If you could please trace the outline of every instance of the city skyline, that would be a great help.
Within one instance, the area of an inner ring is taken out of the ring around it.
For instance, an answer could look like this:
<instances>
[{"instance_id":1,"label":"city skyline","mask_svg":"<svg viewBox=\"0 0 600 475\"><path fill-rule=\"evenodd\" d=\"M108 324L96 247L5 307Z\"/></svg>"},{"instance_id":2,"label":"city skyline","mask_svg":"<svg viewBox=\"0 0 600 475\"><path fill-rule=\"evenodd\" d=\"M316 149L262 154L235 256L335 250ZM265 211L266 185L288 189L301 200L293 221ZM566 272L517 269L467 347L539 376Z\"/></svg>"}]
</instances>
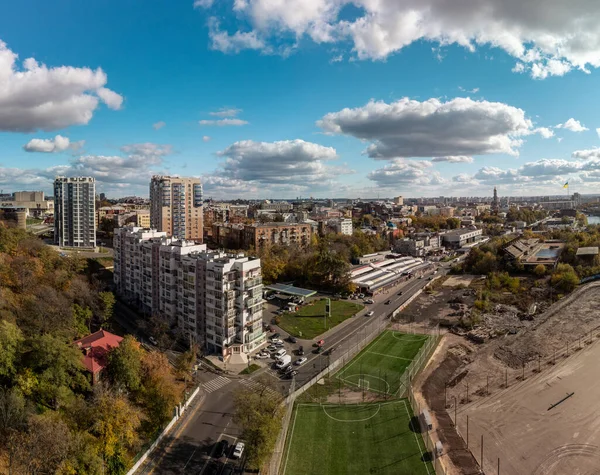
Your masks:
<instances>
[{"instance_id":1,"label":"city skyline","mask_svg":"<svg viewBox=\"0 0 600 475\"><path fill-rule=\"evenodd\" d=\"M586 35L597 35L593 19L600 15L600 6L591 11L554 5L537 25L529 24L526 13L500 9L477 19L484 24L473 28L476 9L459 24L438 7L408 15L403 1L357 7L344 2L298 0L293 14L263 0L224 2L192 0L167 6L154 4L141 8L110 1L103 5L84 6L69 2L53 7L26 1L4 7L0 27L0 190L51 190L55 175L95 177L98 191L113 196L146 195L152 174L200 177L206 198L236 199L316 197L347 198L387 196L489 196L496 185L500 196L560 195L565 181L573 193L594 194L600 184L599 126L594 105L600 53L592 41L580 46ZM32 28L23 29L19 21L32 7L37 11ZM60 23L64 30L57 35L53 25Z\"/></svg>"}]
</instances>

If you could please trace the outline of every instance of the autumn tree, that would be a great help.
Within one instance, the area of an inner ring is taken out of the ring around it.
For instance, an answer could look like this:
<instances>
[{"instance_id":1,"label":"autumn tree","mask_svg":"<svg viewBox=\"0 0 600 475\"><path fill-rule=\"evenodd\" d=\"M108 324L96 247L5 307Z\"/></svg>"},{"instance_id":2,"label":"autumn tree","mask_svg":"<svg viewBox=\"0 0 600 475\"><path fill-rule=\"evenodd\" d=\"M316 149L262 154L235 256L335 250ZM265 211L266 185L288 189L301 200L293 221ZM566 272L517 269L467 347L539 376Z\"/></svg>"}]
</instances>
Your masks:
<instances>
[{"instance_id":1,"label":"autumn tree","mask_svg":"<svg viewBox=\"0 0 600 475\"><path fill-rule=\"evenodd\" d=\"M191 377L191 372L196 362L197 354L198 350L198 346L194 344L191 348L184 352L179 355L178 356L175 361L175 368L177 372L179 377L187 383Z\"/></svg>"},{"instance_id":2,"label":"autumn tree","mask_svg":"<svg viewBox=\"0 0 600 475\"><path fill-rule=\"evenodd\" d=\"M145 422L146 428L148 433L153 433L160 428L173 417L175 407L181 400L183 392L183 385L177 382L165 354L157 352L145 353L142 363L142 387L139 393L139 401L146 410L148 418Z\"/></svg>"}]
</instances>

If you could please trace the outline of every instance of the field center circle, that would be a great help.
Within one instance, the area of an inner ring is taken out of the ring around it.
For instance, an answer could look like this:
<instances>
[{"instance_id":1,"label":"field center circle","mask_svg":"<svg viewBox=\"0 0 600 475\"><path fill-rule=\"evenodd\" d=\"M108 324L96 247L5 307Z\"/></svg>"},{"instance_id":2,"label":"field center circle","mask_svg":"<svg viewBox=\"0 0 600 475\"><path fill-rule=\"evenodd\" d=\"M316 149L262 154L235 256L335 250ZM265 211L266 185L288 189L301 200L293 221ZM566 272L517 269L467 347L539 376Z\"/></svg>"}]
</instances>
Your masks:
<instances>
[{"instance_id":1,"label":"field center circle","mask_svg":"<svg viewBox=\"0 0 600 475\"><path fill-rule=\"evenodd\" d=\"M370 382L371 379L382 381L386 385L386 389L383 391L377 389L373 389L373 385L372 387L370 383L368 390L373 390L377 392L388 393L386 394L391 394L390 390L391 390L390 384L384 379L370 374L360 374L356 373L358 374L353 374L349 376L344 375L341 379L345 382L354 386L360 387L359 380L365 380ZM349 379L353 377L356 381Z\"/></svg>"},{"instance_id":2,"label":"field center circle","mask_svg":"<svg viewBox=\"0 0 600 475\"><path fill-rule=\"evenodd\" d=\"M411 342L422 341L426 341L428 337L424 335L423 336L419 336L413 335L412 338L404 338L397 336L400 335L410 335L405 333L393 331L392 334L393 337L400 341Z\"/></svg>"},{"instance_id":3,"label":"field center circle","mask_svg":"<svg viewBox=\"0 0 600 475\"><path fill-rule=\"evenodd\" d=\"M340 419L333 416L328 413L324 405L320 406L322 407L325 414L331 419L340 422L346 422L350 423L357 422L363 422L373 418L379 413L381 406L380 404L377 404L377 409L374 414L371 415L367 417L359 419ZM346 405L348 406L344 406L344 408L353 407L350 405ZM336 407L340 407L342 406L338 406Z\"/></svg>"}]
</instances>

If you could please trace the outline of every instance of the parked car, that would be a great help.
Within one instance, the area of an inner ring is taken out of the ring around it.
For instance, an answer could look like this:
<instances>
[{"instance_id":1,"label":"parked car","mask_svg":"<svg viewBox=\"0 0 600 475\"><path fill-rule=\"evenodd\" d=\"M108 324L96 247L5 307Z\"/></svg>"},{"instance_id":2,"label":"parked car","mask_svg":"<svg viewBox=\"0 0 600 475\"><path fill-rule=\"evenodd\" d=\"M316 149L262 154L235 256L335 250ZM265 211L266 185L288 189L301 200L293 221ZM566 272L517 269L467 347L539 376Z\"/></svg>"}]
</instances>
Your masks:
<instances>
[{"instance_id":1,"label":"parked car","mask_svg":"<svg viewBox=\"0 0 600 475\"><path fill-rule=\"evenodd\" d=\"M399 291L397 295L400 296L404 293L401 291L400 292Z\"/></svg>"},{"instance_id":2,"label":"parked car","mask_svg":"<svg viewBox=\"0 0 600 475\"><path fill-rule=\"evenodd\" d=\"M153 345L158 346L158 342L157 341L153 336L149 336L149 340Z\"/></svg>"},{"instance_id":3,"label":"parked car","mask_svg":"<svg viewBox=\"0 0 600 475\"><path fill-rule=\"evenodd\" d=\"M266 324L264 326L264 331L270 332L272 331L272 327L270 325Z\"/></svg>"},{"instance_id":4,"label":"parked car","mask_svg":"<svg viewBox=\"0 0 600 475\"><path fill-rule=\"evenodd\" d=\"M304 353L303 346L299 346L297 351L297 355L300 356L304 355Z\"/></svg>"},{"instance_id":5,"label":"parked car","mask_svg":"<svg viewBox=\"0 0 600 475\"><path fill-rule=\"evenodd\" d=\"M374 315L374 311L370 311L365 314L366 317L370 317Z\"/></svg>"},{"instance_id":6,"label":"parked car","mask_svg":"<svg viewBox=\"0 0 600 475\"><path fill-rule=\"evenodd\" d=\"M246 445L242 442L237 442L234 449L233 454L232 453L233 458L240 458L243 453L245 446Z\"/></svg>"},{"instance_id":7,"label":"parked car","mask_svg":"<svg viewBox=\"0 0 600 475\"><path fill-rule=\"evenodd\" d=\"M264 359L269 358L269 354L259 353L254 356L255 359Z\"/></svg>"},{"instance_id":8,"label":"parked car","mask_svg":"<svg viewBox=\"0 0 600 475\"><path fill-rule=\"evenodd\" d=\"M283 376L284 379L291 379L298 374L298 371L294 370L293 371L286 373Z\"/></svg>"},{"instance_id":9,"label":"parked car","mask_svg":"<svg viewBox=\"0 0 600 475\"><path fill-rule=\"evenodd\" d=\"M266 348L268 352L273 353L271 352L275 352L279 349L274 345L270 345Z\"/></svg>"},{"instance_id":10,"label":"parked car","mask_svg":"<svg viewBox=\"0 0 600 475\"><path fill-rule=\"evenodd\" d=\"M297 343L297 339L293 336L290 335L288 338L288 341L293 344Z\"/></svg>"},{"instance_id":11,"label":"parked car","mask_svg":"<svg viewBox=\"0 0 600 475\"><path fill-rule=\"evenodd\" d=\"M295 361L295 365L301 365L307 361L307 358L305 357L301 357Z\"/></svg>"},{"instance_id":12,"label":"parked car","mask_svg":"<svg viewBox=\"0 0 600 475\"><path fill-rule=\"evenodd\" d=\"M269 295L267 298L267 300L272 300L276 298L276 296L274 295Z\"/></svg>"},{"instance_id":13,"label":"parked car","mask_svg":"<svg viewBox=\"0 0 600 475\"><path fill-rule=\"evenodd\" d=\"M314 352L314 353L318 354L322 352L323 351L323 347L321 346L317 346Z\"/></svg>"},{"instance_id":14,"label":"parked car","mask_svg":"<svg viewBox=\"0 0 600 475\"><path fill-rule=\"evenodd\" d=\"M385 303L385 305L389 305L391 302L391 300L387 300Z\"/></svg>"},{"instance_id":15,"label":"parked car","mask_svg":"<svg viewBox=\"0 0 600 475\"><path fill-rule=\"evenodd\" d=\"M325 344L325 340L321 339L322 340L320 340L315 344L319 347L321 347Z\"/></svg>"},{"instance_id":16,"label":"parked car","mask_svg":"<svg viewBox=\"0 0 600 475\"><path fill-rule=\"evenodd\" d=\"M281 335L279 333L275 333L268 338L272 339L270 340L279 339Z\"/></svg>"},{"instance_id":17,"label":"parked car","mask_svg":"<svg viewBox=\"0 0 600 475\"><path fill-rule=\"evenodd\" d=\"M217 443L214 455L215 458L220 458L225 455L229 447L229 444L227 440L223 439Z\"/></svg>"},{"instance_id":18,"label":"parked car","mask_svg":"<svg viewBox=\"0 0 600 475\"><path fill-rule=\"evenodd\" d=\"M359 293L361 294L358 294L358 298L361 299L365 298L365 295L363 293Z\"/></svg>"},{"instance_id":19,"label":"parked car","mask_svg":"<svg viewBox=\"0 0 600 475\"><path fill-rule=\"evenodd\" d=\"M334 298L339 299L342 297L341 294L334 294L333 298L334 296Z\"/></svg>"},{"instance_id":20,"label":"parked car","mask_svg":"<svg viewBox=\"0 0 600 475\"><path fill-rule=\"evenodd\" d=\"M275 344L274 345L279 343L283 343L283 341L281 339L277 338L271 338L271 344Z\"/></svg>"},{"instance_id":21,"label":"parked car","mask_svg":"<svg viewBox=\"0 0 600 475\"><path fill-rule=\"evenodd\" d=\"M282 348L284 347L284 343L283 341L279 341L273 344L278 348Z\"/></svg>"},{"instance_id":22,"label":"parked car","mask_svg":"<svg viewBox=\"0 0 600 475\"><path fill-rule=\"evenodd\" d=\"M368 299L364 300L364 303L367 304L373 304L374 302L375 301L371 299Z\"/></svg>"}]
</instances>

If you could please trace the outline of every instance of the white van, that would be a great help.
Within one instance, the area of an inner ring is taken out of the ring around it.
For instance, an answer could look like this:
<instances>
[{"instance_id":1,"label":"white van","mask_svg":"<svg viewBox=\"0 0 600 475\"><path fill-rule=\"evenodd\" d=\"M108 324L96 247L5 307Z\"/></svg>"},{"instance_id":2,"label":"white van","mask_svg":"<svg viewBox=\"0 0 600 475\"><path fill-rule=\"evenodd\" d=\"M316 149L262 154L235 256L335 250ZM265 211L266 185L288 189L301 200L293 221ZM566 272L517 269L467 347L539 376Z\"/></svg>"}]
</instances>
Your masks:
<instances>
[{"instance_id":1,"label":"white van","mask_svg":"<svg viewBox=\"0 0 600 475\"><path fill-rule=\"evenodd\" d=\"M278 360L287 354L287 351L284 349L280 349L274 353L273 356L276 360Z\"/></svg>"},{"instance_id":2,"label":"white van","mask_svg":"<svg viewBox=\"0 0 600 475\"><path fill-rule=\"evenodd\" d=\"M291 356L289 355L284 355L277 361L276 366L278 369L282 369L290 365L291 361Z\"/></svg>"}]
</instances>

